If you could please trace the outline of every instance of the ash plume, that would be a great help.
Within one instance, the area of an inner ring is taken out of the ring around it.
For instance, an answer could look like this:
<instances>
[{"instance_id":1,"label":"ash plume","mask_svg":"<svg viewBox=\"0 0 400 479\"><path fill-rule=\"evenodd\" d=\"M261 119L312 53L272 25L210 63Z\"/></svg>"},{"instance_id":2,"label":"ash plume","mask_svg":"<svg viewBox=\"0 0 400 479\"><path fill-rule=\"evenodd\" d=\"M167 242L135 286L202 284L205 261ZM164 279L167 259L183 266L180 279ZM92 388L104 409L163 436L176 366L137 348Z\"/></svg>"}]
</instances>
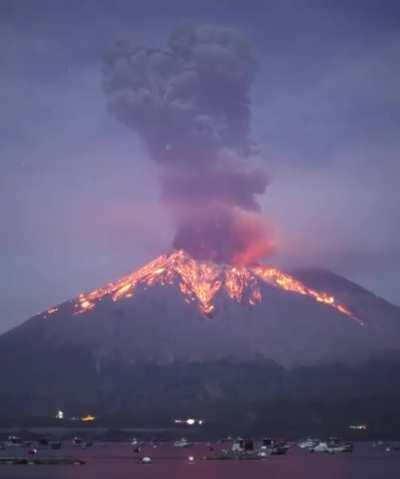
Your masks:
<instances>
[{"instance_id":1,"label":"ash plume","mask_svg":"<svg viewBox=\"0 0 400 479\"><path fill-rule=\"evenodd\" d=\"M104 57L104 88L111 113L140 135L152 160L159 163L161 171L162 199L173 215L177 227L173 247L184 249L195 257L220 262L252 262L272 251L268 228L261 214L256 196L265 192L269 180L263 169L251 169L251 159L257 154L250 138L250 90L256 66L249 44L236 30L226 28L201 26L180 28L170 35L166 49L150 48L128 42L118 42Z\"/></svg>"}]
</instances>

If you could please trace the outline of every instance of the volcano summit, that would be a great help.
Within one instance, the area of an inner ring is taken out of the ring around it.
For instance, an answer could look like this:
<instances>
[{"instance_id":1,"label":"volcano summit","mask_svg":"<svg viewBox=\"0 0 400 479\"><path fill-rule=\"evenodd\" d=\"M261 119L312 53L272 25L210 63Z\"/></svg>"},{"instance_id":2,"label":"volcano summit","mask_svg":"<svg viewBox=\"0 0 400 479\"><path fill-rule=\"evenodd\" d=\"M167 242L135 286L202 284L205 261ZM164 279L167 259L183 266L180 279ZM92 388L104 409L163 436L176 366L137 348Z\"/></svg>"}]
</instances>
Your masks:
<instances>
[{"instance_id":1,"label":"volcano summit","mask_svg":"<svg viewBox=\"0 0 400 479\"><path fill-rule=\"evenodd\" d=\"M96 304L107 296L111 297L114 302L132 297L136 288L140 286L147 287L157 284L162 285L177 284L187 303L195 302L204 315L211 315L215 308L213 302L218 292L223 292L239 304L248 304L253 306L263 300L259 283L265 283L290 292L307 296L318 302L322 303L335 309L339 312L363 324L361 320L355 317L345 305L338 303L332 295L309 288L291 276L283 273L273 267L263 266L246 267L225 265L221 266L210 262L196 260L183 251L179 250L159 257L138 270L114 283L110 283L106 287L95 290L87 294L81 294L77 300L75 307L75 313L83 313L94 308ZM58 308L50 308L48 315L57 312Z\"/></svg>"}]
</instances>

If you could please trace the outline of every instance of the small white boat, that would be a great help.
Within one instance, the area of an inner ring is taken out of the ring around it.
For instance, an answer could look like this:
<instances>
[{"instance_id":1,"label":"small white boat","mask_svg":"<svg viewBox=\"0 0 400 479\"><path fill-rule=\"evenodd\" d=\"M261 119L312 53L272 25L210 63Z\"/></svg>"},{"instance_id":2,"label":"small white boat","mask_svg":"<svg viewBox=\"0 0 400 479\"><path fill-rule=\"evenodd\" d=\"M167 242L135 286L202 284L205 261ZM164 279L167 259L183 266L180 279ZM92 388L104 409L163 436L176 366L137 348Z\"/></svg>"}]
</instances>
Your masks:
<instances>
[{"instance_id":1,"label":"small white boat","mask_svg":"<svg viewBox=\"0 0 400 479\"><path fill-rule=\"evenodd\" d=\"M312 452L317 452L330 453L335 454L333 453L352 452L353 450L353 445L350 443L343 442L335 439L327 442L326 441L322 441L314 447L309 450Z\"/></svg>"},{"instance_id":2,"label":"small white boat","mask_svg":"<svg viewBox=\"0 0 400 479\"><path fill-rule=\"evenodd\" d=\"M320 442L312 448L309 450L312 452L329 452L328 443L324 441L322 441Z\"/></svg>"},{"instance_id":3,"label":"small white boat","mask_svg":"<svg viewBox=\"0 0 400 479\"><path fill-rule=\"evenodd\" d=\"M321 441L319 439L313 438L307 438L305 439L300 441L296 444L302 449L307 449L309 450L313 448L318 445Z\"/></svg>"},{"instance_id":4,"label":"small white boat","mask_svg":"<svg viewBox=\"0 0 400 479\"><path fill-rule=\"evenodd\" d=\"M181 438L181 439L174 442L174 447L184 448L186 447L190 447L192 444L185 438Z\"/></svg>"}]
</instances>

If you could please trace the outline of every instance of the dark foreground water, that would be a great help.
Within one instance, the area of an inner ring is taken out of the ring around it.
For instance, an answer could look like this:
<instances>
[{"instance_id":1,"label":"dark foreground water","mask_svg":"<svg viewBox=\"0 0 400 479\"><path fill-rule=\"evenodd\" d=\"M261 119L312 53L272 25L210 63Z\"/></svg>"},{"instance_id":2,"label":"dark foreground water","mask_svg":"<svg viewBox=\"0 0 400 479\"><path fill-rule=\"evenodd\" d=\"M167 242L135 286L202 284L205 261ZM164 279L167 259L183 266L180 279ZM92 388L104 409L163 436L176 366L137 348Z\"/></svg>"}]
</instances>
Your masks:
<instances>
[{"instance_id":1,"label":"dark foreground water","mask_svg":"<svg viewBox=\"0 0 400 479\"><path fill-rule=\"evenodd\" d=\"M267 479L394 479L400 479L400 452L386 452L384 448L373 448L371 444L356 444L354 453L331 455L305 452L296 447L292 447L286 456L272 456L262 460L234 461L206 461L201 458L210 453L204 444L185 449L178 449L171 446L145 447L139 455L150 455L153 461L150 465L138 464L138 456L129 444L97 444L91 448L83 449L72 447L63 447L61 451L40 450L36 457L45 457L58 455L79 457L88 462L84 465L53 466L45 465L0 465L0 479L11 479L32 478L43 479L106 479L158 478L165 479L175 478L182 479L256 479L260 478ZM5 451L0 451L0 456L25 455L25 450L9 449ZM194 463L189 463L188 458L191 455L195 457Z\"/></svg>"}]
</instances>

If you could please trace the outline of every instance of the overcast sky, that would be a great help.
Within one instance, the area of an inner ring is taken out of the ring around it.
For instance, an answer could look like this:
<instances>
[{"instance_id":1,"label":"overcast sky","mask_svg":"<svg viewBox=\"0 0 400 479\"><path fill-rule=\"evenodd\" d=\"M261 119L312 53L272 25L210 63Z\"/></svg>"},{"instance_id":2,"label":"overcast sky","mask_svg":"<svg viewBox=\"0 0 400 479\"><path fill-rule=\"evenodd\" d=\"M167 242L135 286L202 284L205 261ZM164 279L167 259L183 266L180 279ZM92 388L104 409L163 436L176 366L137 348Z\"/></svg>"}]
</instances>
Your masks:
<instances>
[{"instance_id":1,"label":"overcast sky","mask_svg":"<svg viewBox=\"0 0 400 479\"><path fill-rule=\"evenodd\" d=\"M182 21L237 27L252 43L258 60L258 71L252 94L253 109L252 134L262 148L271 183L260 202L273 227L278 248L272 262L289 269L306 266L327 267L399 304L400 226L399 214L400 142L400 2L388 0L317 1L219 0L153 0L139 1L94 0L0 1L0 219L1 223L0 333L39 311L116 278L168 249L173 235L172 225L159 200L158 168L149 161L137 137L108 113L102 87L102 57L107 48L120 38L132 37L154 46L163 45L169 33Z\"/></svg>"}]
</instances>

